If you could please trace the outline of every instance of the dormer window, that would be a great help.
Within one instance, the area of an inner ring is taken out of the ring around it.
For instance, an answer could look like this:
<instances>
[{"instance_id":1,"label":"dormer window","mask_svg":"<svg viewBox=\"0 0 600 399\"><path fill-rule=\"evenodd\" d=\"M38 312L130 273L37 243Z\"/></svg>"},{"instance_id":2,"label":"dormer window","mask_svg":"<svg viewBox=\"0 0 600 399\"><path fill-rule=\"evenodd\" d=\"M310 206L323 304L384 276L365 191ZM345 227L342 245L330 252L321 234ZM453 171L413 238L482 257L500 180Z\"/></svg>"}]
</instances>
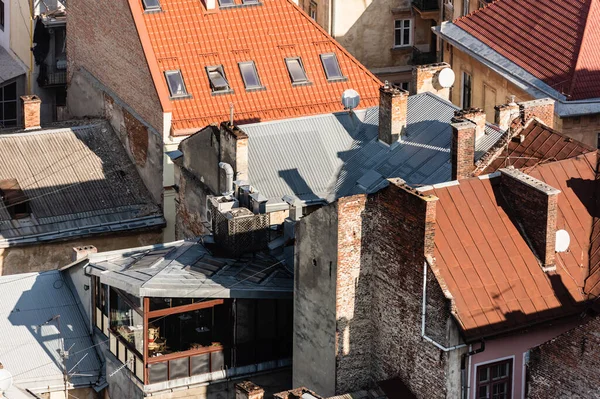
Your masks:
<instances>
[{"instance_id":1,"label":"dormer window","mask_svg":"<svg viewBox=\"0 0 600 399\"><path fill-rule=\"evenodd\" d=\"M166 71L165 75L169 89L171 98L177 98L184 97L188 96L182 76L181 71L177 70L173 70L171 71Z\"/></svg>"},{"instance_id":2,"label":"dormer window","mask_svg":"<svg viewBox=\"0 0 600 399\"><path fill-rule=\"evenodd\" d=\"M31 212L29 204L29 200L23 192L17 180L15 179L6 179L4 180L0 180L0 200L6 209L12 219L21 219L29 216Z\"/></svg>"},{"instance_id":3,"label":"dormer window","mask_svg":"<svg viewBox=\"0 0 600 399\"><path fill-rule=\"evenodd\" d=\"M228 82L222 65L212 66L206 68L210 84L211 89L213 93L226 92L231 91L230 86Z\"/></svg>"},{"instance_id":4,"label":"dormer window","mask_svg":"<svg viewBox=\"0 0 600 399\"><path fill-rule=\"evenodd\" d=\"M144 10L148 12L156 11L160 11L161 9L160 5L159 0L143 0L143 2Z\"/></svg>"},{"instance_id":5,"label":"dormer window","mask_svg":"<svg viewBox=\"0 0 600 399\"><path fill-rule=\"evenodd\" d=\"M219 0L219 6L222 7L230 7L235 6L235 4L234 0Z\"/></svg>"},{"instance_id":6,"label":"dormer window","mask_svg":"<svg viewBox=\"0 0 600 399\"><path fill-rule=\"evenodd\" d=\"M285 60L289 74L292 84L297 84L308 83L308 79L303 65L300 57L296 57L292 58L286 58Z\"/></svg>"},{"instance_id":7,"label":"dormer window","mask_svg":"<svg viewBox=\"0 0 600 399\"><path fill-rule=\"evenodd\" d=\"M323 67L328 81L345 80L339 65L336 55L333 53L329 53L327 54L321 54L320 56Z\"/></svg>"},{"instance_id":8,"label":"dormer window","mask_svg":"<svg viewBox=\"0 0 600 399\"><path fill-rule=\"evenodd\" d=\"M258 89L262 88L262 87L256 68L254 61L248 61L246 62L240 62L239 64L240 72L242 76L246 90Z\"/></svg>"}]
</instances>

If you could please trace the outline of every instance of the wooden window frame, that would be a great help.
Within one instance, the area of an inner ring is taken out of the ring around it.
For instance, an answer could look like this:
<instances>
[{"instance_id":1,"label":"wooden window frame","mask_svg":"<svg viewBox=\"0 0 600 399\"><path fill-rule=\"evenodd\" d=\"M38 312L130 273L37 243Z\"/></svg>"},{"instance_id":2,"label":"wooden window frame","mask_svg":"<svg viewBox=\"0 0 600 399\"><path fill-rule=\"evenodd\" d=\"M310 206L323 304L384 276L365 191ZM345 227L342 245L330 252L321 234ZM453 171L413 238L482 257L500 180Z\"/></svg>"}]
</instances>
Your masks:
<instances>
[{"instance_id":1,"label":"wooden window frame","mask_svg":"<svg viewBox=\"0 0 600 399\"><path fill-rule=\"evenodd\" d=\"M476 387L474 398L479 399L479 393L480 387L487 386L489 390L487 399L491 399L493 394L493 387L495 384L507 382L507 386L506 399L512 399L513 377L513 373L514 359L512 357L494 361L488 363L476 365L475 382L475 389ZM508 364L508 373L506 377L498 378L494 380L491 376L491 368L503 364ZM480 382L480 376L483 370L487 370L488 374L488 379L484 382Z\"/></svg>"}]
</instances>

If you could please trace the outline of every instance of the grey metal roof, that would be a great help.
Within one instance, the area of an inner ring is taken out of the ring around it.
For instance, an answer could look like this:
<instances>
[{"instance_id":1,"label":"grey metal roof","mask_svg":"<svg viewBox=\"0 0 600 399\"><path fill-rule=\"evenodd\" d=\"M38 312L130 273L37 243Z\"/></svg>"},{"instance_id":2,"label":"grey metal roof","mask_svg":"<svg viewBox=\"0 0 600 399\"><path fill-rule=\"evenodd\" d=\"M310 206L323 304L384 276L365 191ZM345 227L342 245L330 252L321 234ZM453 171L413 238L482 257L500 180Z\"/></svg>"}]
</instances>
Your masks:
<instances>
[{"instance_id":1,"label":"grey metal roof","mask_svg":"<svg viewBox=\"0 0 600 399\"><path fill-rule=\"evenodd\" d=\"M10 80L26 73L26 70L22 64L12 55L8 51L2 47L0 47L0 84L6 81Z\"/></svg>"},{"instance_id":2,"label":"grey metal roof","mask_svg":"<svg viewBox=\"0 0 600 399\"><path fill-rule=\"evenodd\" d=\"M120 142L107 122L99 121L95 124L66 128L0 135L0 179L16 179L19 186L29 201L32 215L24 219L12 219L4 203L0 200L0 247L69 238L102 233L131 230L165 224L159 207L155 204Z\"/></svg>"},{"instance_id":3,"label":"grey metal roof","mask_svg":"<svg viewBox=\"0 0 600 399\"><path fill-rule=\"evenodd\" d=\"M407 133L398 144L389 147L378 140L378 107L355 111L351 114L347 112L244 125L242 129L249 137L249 183L274 203L279 203L283 195L294 194L304 201L319 200L332 201L340 197L366 191L373 191L385 183L386 178L399 177L412 185L427 185L451 180L450 149L452 130L450 124L457 107L430 92L408 97ZM487 124L485 135L476 142L476 159L482 156L503 134L495 125ZM358 185L367 180L371 186Z\"/></svg>"},{"instance_id":4,"label":"grey metal roof","mask_svg":"<svg viewBox=\"0 0 600 399\"><path fill-rule=\"evenodd\" d=\"M172 243L94 254L89 259L88 272L99 277L103 283L118 288L138 297L223 298L252 298L291 297L293 290L293 275L285 266L283 262L270 256L256 253L246 258L232 259L212 255L206 246L197 241L180 241Z\"/></svg>"},{"instance_id":5,"label":"grey metal roof","mask_svg":"<svg viewBox=\"0 0 600 399\"><path fill-rule=\"evenodd\" d=\"M88 326L80 311L74 296L59 271L21 274L0 277L0 361L13 376L14 384L22 388L45 392L51 387L50 391L60 390L63 383L62 362L57 350L62 348L62 340L55 321L42 325L56 315L60 315L60 326L66 349L71 348L70 356L66 363L68 369L74 368L71 382L77 386L88 386L95 383L99 379L101 365L91 339Z\"/></svg>"}]
</instances>

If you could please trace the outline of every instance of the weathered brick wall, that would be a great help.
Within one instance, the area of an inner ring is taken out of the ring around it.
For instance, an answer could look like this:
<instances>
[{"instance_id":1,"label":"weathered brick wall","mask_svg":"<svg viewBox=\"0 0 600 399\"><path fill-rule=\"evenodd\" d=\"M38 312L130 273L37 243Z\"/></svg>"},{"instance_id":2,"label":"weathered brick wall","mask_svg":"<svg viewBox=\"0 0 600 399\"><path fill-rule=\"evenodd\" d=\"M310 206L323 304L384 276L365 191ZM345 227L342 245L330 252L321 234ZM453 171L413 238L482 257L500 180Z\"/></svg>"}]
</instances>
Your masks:
<instances>
[{"instance_id":1,"label":"weathered brick wall","mask_svg":"<svg viewBox=\"0 0 600 399\"><path fill-rule=\"evenodd\" d=\"M83 67L127 104L158 132L162 134L163 128L162 110L127 0L113 0L109 3L92 0L79 0L69 4L67 46L69 86L72 76L79 68ZM79 94L69 88L69 98Z\"/></svg>"},{"instance_id":2,"label":"weathered brick wall","mask_svg":"<svg viewBox=\"0 0 600 399\"><path fill-rule=\"evenodd\" d=\"M475 153L474 149L476 130L476 125L469 121L462 121L464 122L453 123L452 126L451 156L452 170L452 179L455 180L463 179L469 177L474 168Z\"/></svg>"},{"instance_id":3,"label":"weathered brick wall","mask_svg":"<svg viewBox=\"0 0 600 399\"><path fill-rule=\"evenodd\" d=\"M406 130L407 112L408 92L390 87L380 87L379 129L379 139L389 145L395 143Z\"/></svg>"},{"instance_id":4,"label":"weathered brick wall","mask_svg":"<svg viewBox=\"0 0 600 399\"><path fill-rule=\"evenodd\" d=\"M422 65L414 67L412 72L413 76L413 84L411 88L411 94L417 94L427 92L433 93L449 101L449 88L442 88L437 82L437 75L442 69L451 67L446 63L434 63L436 64Z\"/></svg>"},{"instance_id":5,"label":"weathered brick wall","mask_svg":"<svg viewBox=\"0 0 600 399\"><path fill-rule=\"evenodd\" d=\"M554 100L547 98L542 99L538 99L519 103L522 114L523 121L527 121L532 118L535 117L542 121L545 125L550 127L554 127Z\"/></svg>"},{"instance_id":6,"label":"weathered brick wall","mask_svg":"<svg viewBox=\"0 0 600 399\"><path fill-rule=\"evenodd\" d=\"M582 398L600 398L600 392L598 388L600 384L600 321L599 317L593 317L589 322L569 331L550 341L531 350L528 367L528 391L527 398L532 399L561 398L569 399Z\"/></svg>"},{"instance_id":7,"label":"weathered brick wall","mask_svg":"<svg viewBox=\"0 0 600 399\"><path fill-rule=\"evenodd\" d=\"M190 238L209 233L209 231L206 227L207 222L206 217L206 199L210 192L206 186L202 183L191 173L184 168L175 167L179 169L180 178L178 182L179 186L176 203L176 209L175 232L176 240Z\"/></svg>"}]
</instances>

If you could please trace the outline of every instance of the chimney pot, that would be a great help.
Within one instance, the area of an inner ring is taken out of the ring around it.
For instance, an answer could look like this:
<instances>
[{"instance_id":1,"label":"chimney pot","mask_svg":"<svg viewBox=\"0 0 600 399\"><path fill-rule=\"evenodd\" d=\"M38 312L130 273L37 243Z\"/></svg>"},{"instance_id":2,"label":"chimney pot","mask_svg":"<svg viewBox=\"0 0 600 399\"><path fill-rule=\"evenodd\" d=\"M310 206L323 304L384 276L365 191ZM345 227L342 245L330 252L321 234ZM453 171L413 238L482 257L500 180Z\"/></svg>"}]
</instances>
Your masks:
<instances>
[{"instance_id":1,"label":"chimney pot","mask_svg":"<svg viewBox=\"0 0 600 399\"><path fill-rule=\"evenodd\" d=\"M235 393L235 399L263 399L264 395L264 389L250 381L244 381L237 384L235 386L236 395Z\"/></svg>"},{"instance_id":2,"label":"chimney pot","mask_svg":"<svg viewBox=\"0 0 600 399\"><path fill-rule=\"evenodd\" d=\"M90 254L94 254L98 252L97 248L94 246L88 245L90 246L86 246L74 247L72 251L71 261L74 262L78 260L82 259L90 255Z\"/></svg>"},{"instance_id":3,"label":"chimney pot","mask_svg":"<svg viewBox=\"0 0 600 399\"><path fill-rule=\"evenodd\" d=\"M465 120L456 122L451 125L453 130L452 134L451 151L452 173L452 179L457 180L466 178L470 176L474 169L475 153L475 145L476 125L470 121Z\"/></svg>"},{"instance_id":4,"label":"chimney pot","mask_svg":"<svg viewBox=\"0 0 600 399\"><path fill-rule=\"evenodd\" d=\"M30 95L26 96L20 96L23 103L23 120L24 130L32 130L41 128L40 119L40 115L41 101L39 97L35 95Z\"/></svg>"},{"instance_id":5,"label":"chimney pot","mask_svg":"<svg viewBox=\"0 0 600 399\"><path fill-rule=\"evenodd\" d=\"M400 140L402 135L405 133L407 116L408 92L387 83L387 80L385 85L380 88L379 123L379 140L390 146Z\"/></svg>"}]
</instances>

